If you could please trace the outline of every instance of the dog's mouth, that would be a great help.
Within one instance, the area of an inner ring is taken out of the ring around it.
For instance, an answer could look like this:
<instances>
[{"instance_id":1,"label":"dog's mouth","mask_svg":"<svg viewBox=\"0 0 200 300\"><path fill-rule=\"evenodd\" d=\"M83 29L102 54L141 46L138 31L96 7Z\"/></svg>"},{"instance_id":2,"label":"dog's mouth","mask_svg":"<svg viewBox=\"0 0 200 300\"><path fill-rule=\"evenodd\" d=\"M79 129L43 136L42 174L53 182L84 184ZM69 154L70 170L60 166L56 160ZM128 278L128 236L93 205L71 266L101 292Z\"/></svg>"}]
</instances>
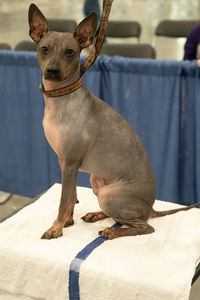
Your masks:
<instances>
[{"instance_id":1,"label":"dog's mouth","mask_svg":"<svg viewBox=\"0 0 200 300\"><path fill-rule=\"evenodd\" d=\"M44 78L47 80L51 81L55 81L56 82L65 80L65 79L62 75L60 69L56 68L47 68L44 74Z\"/></svg>"},{"instance_id":2,"label":"dog's mouth","mask_svg":"<svg viewBox=\"0 0 200 300\"><path fill-rule=\"evenodd\" d=\"M48 72L47 71L47 75L45 71L44 75L43 80L44 87L46 91L48 91L61 88L67 85L66 80L66 76L65 78L61 78L61 76L53 75Z\"/></svg>"},{"instance_id":3,"label":"dog's mouth","mask_svg":"<svg viewBox=\"0 0 200 300\"><path fill-rule=\"evenodd\" d=\"M46 71L45 74L44 78L47 80L54 81L59 82L57 81L62 81L63 79L63 77L62 79L60 73L56 73L52 72L53 73Z\"/></svg>"}]
</instances>

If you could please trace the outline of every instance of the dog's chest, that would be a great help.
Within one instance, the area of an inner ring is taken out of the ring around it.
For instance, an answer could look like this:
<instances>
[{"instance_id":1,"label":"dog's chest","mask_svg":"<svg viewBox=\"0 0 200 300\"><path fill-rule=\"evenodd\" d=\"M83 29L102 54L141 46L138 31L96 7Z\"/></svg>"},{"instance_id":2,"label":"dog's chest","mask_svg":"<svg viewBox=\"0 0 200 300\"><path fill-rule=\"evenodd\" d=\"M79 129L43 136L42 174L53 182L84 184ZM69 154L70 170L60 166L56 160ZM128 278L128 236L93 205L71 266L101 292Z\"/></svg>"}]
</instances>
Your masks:
<instances>
[{"instance_id":1,"label":"dog's chest","mask_svg":"<svg viewBox=\"0 0 200 300\"><path fill-rule=\"evenodd\" d=\"M45 135L48 142L52 148L57 154L59 156L63 156L65 144L66 144L67 136L67 128L63 126L58 122L54 111L52 110L54 109L45 108L45 111L43 121L43 126Z\"/></svg>"}]
</instances>

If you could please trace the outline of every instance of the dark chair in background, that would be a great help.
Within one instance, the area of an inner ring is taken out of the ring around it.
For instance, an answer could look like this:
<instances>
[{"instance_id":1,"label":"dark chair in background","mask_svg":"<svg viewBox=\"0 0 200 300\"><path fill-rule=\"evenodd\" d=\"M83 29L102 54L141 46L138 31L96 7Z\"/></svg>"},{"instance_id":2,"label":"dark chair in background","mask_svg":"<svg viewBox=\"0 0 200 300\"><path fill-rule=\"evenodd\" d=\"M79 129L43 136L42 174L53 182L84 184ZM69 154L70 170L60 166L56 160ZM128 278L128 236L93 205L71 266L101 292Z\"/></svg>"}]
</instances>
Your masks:
<instances>
[{"instance_id":1,"label":"dark chair in background","mask_svg":"<svg viewBox=\"0 0 200 300\"><path fill-rule=\"evenodd\" d=\"M25 40L20 42L15 46L14 50L19 51L36 51L37 49L37 44L31 41L30 41Z\"/></svg>"},{"instance_id":2,"label":"dark chair in background","mask_svg":"<svg viewBox=\"0 0 200 300\"><path fill-rule=\"evenodd\" d=\"M139 43L142 28L139 22L133 21L109 21L107 28L106 35L106 43L104 44L100 54L103 55L107 55L111 56L115 55L127 57L144 58L155 58L156 56L155 50L151 46L146 44L132 43L128 43L127 40L129 38L136 38ZM112 41L113 38L117 39L117 43Z\"/></svg>"},{"instance_id":3,"label":"dark chair in background","mask_svg":"<svg viewBox=\"0 0 200 300\"><path fill-rule=\"evenodd\" d=\"M155 30L155 36L162 36L175 38L186 37L190 30L197 25L200 24L200 21L196 20L162 20L157 26Z\"/></svg>"},{"instance_id":4,"label":"dark chair in background","mask_svg":"<svg viewBox=\"0 0 200 300\"><path fill-rule=\"evenodd\" d=\"M77 22L75 20L67 19L48 19L49 31L67 32L69 32L73 33L75 30L77 26Z\"/></svg>"},{"instance_id":5,"label":"dark chair in background","mask_svg":"<svg viewBox=\"0 0 200 300\"><path fill-rule=\"evenodd\" d=\"M11 46L7 43L0 43L0 49L3 50L12 50Z\"/></svg>"},{"instance_id":6,"label":"dark chair in background","mask_svg":"<svg viewBox=\"0 0 200 300\"><path fill-rule=\"evenodd\" d=\"M75 29L77 25L77 22L73 20L57 19L48 19L49 31L68 32L74 32ZM14 50L21 51L36 51L37 49L37 44L31 41L30 41L25 40L20 42L15 46Z\"/></svg>"},{"instance_id":7,"label":"dark chair in background","mask_svg":"<svg viewBox=\"0 0 200 300\"><path fill-rule=\"evenodd\" d=\"M141 26L138 22L134 21L109 21L108 24L106 33L106 37L119 38L129 38L134 37L138 39L138 42L141 34L141 30L142 30Z\"/></svg>"},{"instance_id":8,"label":"dark chair in background","mask_svg":"<svg viewBox=\"0 0 200 300\"><path fill-rule=\"evenodd\" d=\"M156 52L154 48L151 45L147 44L113 44L106 43L103 47L100 54L102 55L106 55L111 56L115 55L127 57L138 58L150 58L155 59L156 57Z\"/></svg>"},{"instance_id":9,"label":"dark chair in background","mask_svg":"<svg viewBox=\"0 0 200 300\"><path fill-rule=\"evenodd\" d=\"M184 44L188 34L190 30L200 23L200 21L196 20L163 20L158 23L158 24L155 29L152 41L152 46L157 49L158 56L160 59L160 53L163 58L163 53L167 53L167 49L172 49L169 51L176 51L176 48L175 43L176 45L175 39L179 38L180 39L181 37L180 43L182 43L183 44L182 49L184 49ZM182 59L183 53L180 53L180 58L178 59Z\"/></svg>"}]
</instances>

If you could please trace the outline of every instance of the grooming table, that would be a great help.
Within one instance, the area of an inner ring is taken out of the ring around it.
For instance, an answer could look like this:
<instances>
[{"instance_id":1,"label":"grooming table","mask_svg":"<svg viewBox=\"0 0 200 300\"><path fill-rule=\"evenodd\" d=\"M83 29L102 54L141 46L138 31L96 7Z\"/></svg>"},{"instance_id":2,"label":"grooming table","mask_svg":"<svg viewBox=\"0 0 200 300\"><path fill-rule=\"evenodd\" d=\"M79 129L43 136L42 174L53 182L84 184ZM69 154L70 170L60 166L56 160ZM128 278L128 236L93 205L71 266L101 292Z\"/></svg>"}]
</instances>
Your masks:
<instances>
[{"instance_id":1,"label":"grooming table","mask_svg":"<svg viewBox=\"0 0 200 300\"><path fill-rule=\"evenodd\" d=\"M119 226L110 218L92 224L83 222L80 218L88 212L99 210L97 200L91 189L78 187L77 191L79 204L75 204L74 225L65 229L62 237L50 240L41 240L40 236L51 226L57 215L61 190L61 184L55 184L34 203L24 208L15 215L0 224L0 300L28 300L33 299L62 300L66 299L75 300L79 299L84 300L131 300L135 299L144 300L163 300L188 299L191 286L191 281L200 260L200 210L195 208L189 211L182 212L148 221L156 229L153 234L131 237L124 237L112 240L106 240L98 236L98 232L108 226ZM179 207L179 205L157 200L153 208L163 210Z\"/></svg>"}]
</instances>

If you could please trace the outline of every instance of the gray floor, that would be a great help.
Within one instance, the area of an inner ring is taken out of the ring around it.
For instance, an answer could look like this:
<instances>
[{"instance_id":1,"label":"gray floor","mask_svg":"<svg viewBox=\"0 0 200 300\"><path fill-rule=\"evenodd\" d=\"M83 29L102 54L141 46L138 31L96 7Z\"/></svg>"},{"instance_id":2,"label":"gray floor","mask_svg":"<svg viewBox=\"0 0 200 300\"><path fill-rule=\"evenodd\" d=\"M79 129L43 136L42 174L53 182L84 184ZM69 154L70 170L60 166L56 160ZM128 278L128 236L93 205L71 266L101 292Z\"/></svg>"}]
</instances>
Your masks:
<instances>
[{"instance_id":1,"label":"gray floor","mask_svg":"<svg viewBox=\"0 0 200 300\"><path fill-rule=\"evenodd\" d=\"M113 20L137 20L142 26L141 42L151 44L154 39L154 34L155 28L159 21L165 19L200 19L200 0L118 0L114 0L110 17ZM0 42L8 42L13 48L17 43L25 39L29 40L28 31L27 13L29 5L33 1L23 0L0 0ZM83 17L83 1L79 0L61 0L57 1L45 0L37 0L33 2L38 5L47 18L68 18L75 19L78 23ZM181 60L183 56L183 50L185 39L156 38L154 46L157 52L157 59ZM0 222L19 210L20 208L33 202L34 199L24 197L16 195L5 194L0 192ZM191 290L190 300L200 300L200 279L198 279ZM132 40L129 42L137 42Z\"/></svg>"},{"instance_id":2,"label":"gray floor","mask_svg":"<svg viewBox=\"0 0 200 300\"><path fill-rule=\"evenodd\" d=\"M23 207L35 201L35 199L32 199L30 198L17 195L14 195L6 193L0 192L0 201L1 201L3 197L5 199L1 202L0 203L0 222L4 221L7 218L11 216L21 209Z\"/></svg>"}]
</instances>

